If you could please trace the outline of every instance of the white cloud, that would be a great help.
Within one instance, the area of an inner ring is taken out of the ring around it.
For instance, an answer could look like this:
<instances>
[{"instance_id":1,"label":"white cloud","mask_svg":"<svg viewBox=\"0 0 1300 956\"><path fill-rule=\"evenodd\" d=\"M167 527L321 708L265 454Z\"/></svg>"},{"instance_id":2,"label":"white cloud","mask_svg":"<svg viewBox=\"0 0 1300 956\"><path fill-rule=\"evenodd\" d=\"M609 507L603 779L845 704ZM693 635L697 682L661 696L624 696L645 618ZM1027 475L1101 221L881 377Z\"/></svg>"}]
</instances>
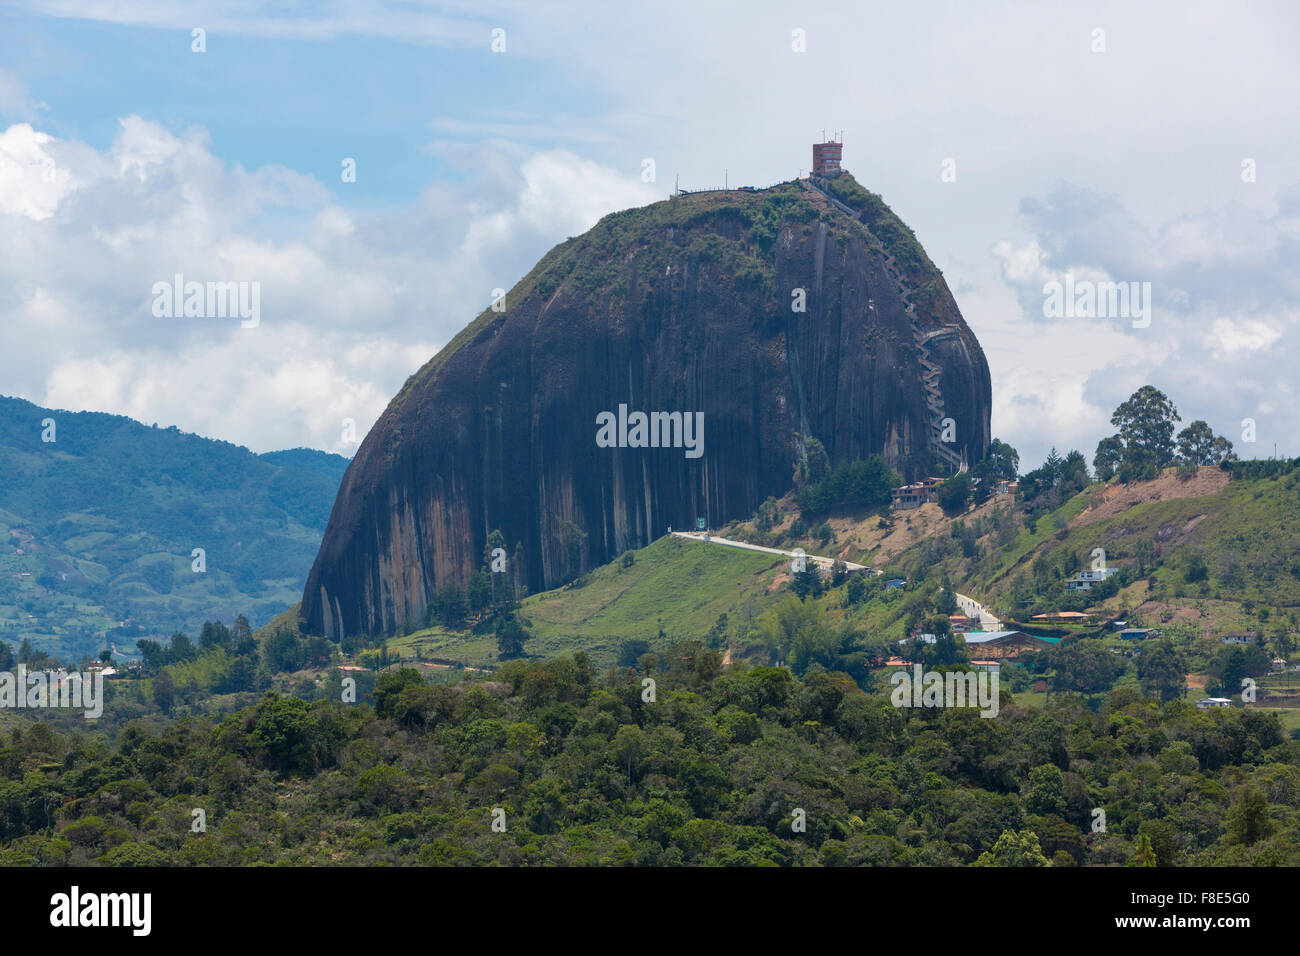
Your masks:
<instances>
[{"instance_id":1,"label":"white cloud","mask_svg":"<svg viewBox=\"0 0 1300 956\"><path fill-rule=\"evenodd\" d=\"M179 134L129 119L117 144L101 152L61 139L22 144L53 156L64 179L48 185L0 169L0 278L0 379L37 398L50 371L64 361L155 348L182 354L236 334L227 329L160 328L143 320L148 283L174 273L262 280L267 326L314 326L341 351L335 374L392 391L403 377L361 365L370 340L383 356L446 339L556 242L585 230L603 211L664 197L676 172L687 189L723 181L766 184L807 169L810 142L822 127L847 127L845 165L898 212L944 271L993 368L994 434L1014 442L1031 464L1052 444L1089 449L1118 401L1147 380L1165 389L1183 410L1215 422L1255 415L1287 453L1300 453L1291 357L1298 349L1300 190L1285 181L1300 164L1300 143L1286 117L1300 88L1300 61L1293 54L1296 11L1277 3L1251 17L1225 17L1210 0L1188 0L1175 18L1154 7L1102 0L1087 14L1010 2L943 5L941 30L926 6L836 8L684 3L600 8L572 0L543 5L487 0L272 2L205 0L182 7L159 0L40 0L27 7L52 15L185 31L202 23L214 53L240 35L306 40L368 36L487 52L491 26L507 27L510 52L475 75L498 108L448 106L408 120L438 137L428 148L468 177L462 185L430 185L410 205L378 211L343 208L309 177L271 166L248 171L216 161L202 131ZM1067 273L1086 278L1152 282L1156 305L1151 328L1137 331L1120 322L1060 323L1044 318L1042 285ZM514 92L540 69L566 95L545 113L511 111ZM35 109L17 76L0 72L0 98ZM1188 51L1203 48L1212 25L1215 70L1187 70ZM661 184L640 184L639 162L655 156ZM601 161L521 145L568 143ZM938 163L956 157L959 181L941 184ZM1091 29L1107 29L1108 52L1090 53ZM808 53L790 51L793 26L807 29ZM1258 183L1239 178L1244 156L1258 160ZM279 224L273 234L254 221L270 216Z\"/></svg>"},{"instance_id":2,"label":"white cloud","mask_svg":"<svg viewBox=\"0 0 1300 956\"><path fill-rule=\"evenodd\" d=\"M1026 463L1041 461L1049 446L1078 447L1090 455L1097 440L1109 433L1110 411L1141 385L1152 384L1166 392L1187 421L1200 417L1231 438L1241 417L1258 418L1261 442L1286 454L1300 453L1291 359L1300 340L1295 278L1300 271L1300 246L1285 201L1274 212L1247 209L1237 204L1185 210L1169 222L1144 222L1114 197L1063 184L1046 198L1020 204L1032 234L1020 240L1001 240L991 247L1003 288L1014 296L1015 306L990 323L981 317L996 313L987 295L968 296L962 307L978 329L992 368L994 387L993 433L1014 438ZM1078 280L1150 281L1154 303L1149 328L1132 328L1126 321L1044 319L1043 285L1068 273Z\"/></svg>"},{"instance_id":3,"label":"white cloud","mask_svg":"<svg viewBox=\"0 0 1300 956\"><path fill-rule=\"evenodd\" d=\"M607 212L656 199L660 190L566 151L520 151L510 161L481 165L482 173L455 187L432 187L408 206L376 215L340 208L314 179L281 167L230 168L211 154L206 132L197 128L180 135L137 117L127 117L112 145L102 152L18 124L0 133L0 380L13 392L48 406L121 413L248 445L256 450L305 445L341 451L341 420L351 417L362 437L404 380L487 304L492 288L512 286L555 242L588 229ZM188 280L259 282L262 325L243 330L236 319L157 319L150 312L153 284L180 274ZM53 182L40 178L45 156L57 157ZM276 218L275 238L267 237L266 217Z\"/></svg>"},{"instance_id":4,"label":"white cloud","mask_svg":"<svg viewBox=\"0 0 1300 956\"><path fill-rule=\"evenodd\" d=\"M1249 353L1267 349L1281 338L1282 330L1274 328L1266 322L1257 320L1243 320L1235 321L1225 318L1220 318L1215 320L1204 342L1210 349L1213 356L1217 359L1226 358L1241 352Z\"/></svg>"},{"instance_id":5,"label":"white cloud","mask_svg":"<svg viewBox=\"0 0 1300 956\"><path fill-rule=\"evenodd\" d=\"M49 218L62 200L81 185L56 158L57 151L52 136L36 131L29 124L17 124L0 133L0 212L36 220Z\"/></svg>"},{"instance_id":6,"label":"white cloud","mask_svg":"<svg viewBox=\"0 0 1300 956\"><path fill-rule=\"evenodd\" d=\"M343 442L342 421L351 417L357 424L358 440L392 397L382 382L401 379L434 350L433 343L406 345L373 339L363 346L349 345L346 336L325 335L301 325L240 330L213 346L194 344L179 353L150 348L71 358L57 363L47 376L42 404L57 408L110 410L148 423L175 424L185 430L247 444L258 451L307 445L350 455L356 447Z\"/></svg>"}]
</instances>

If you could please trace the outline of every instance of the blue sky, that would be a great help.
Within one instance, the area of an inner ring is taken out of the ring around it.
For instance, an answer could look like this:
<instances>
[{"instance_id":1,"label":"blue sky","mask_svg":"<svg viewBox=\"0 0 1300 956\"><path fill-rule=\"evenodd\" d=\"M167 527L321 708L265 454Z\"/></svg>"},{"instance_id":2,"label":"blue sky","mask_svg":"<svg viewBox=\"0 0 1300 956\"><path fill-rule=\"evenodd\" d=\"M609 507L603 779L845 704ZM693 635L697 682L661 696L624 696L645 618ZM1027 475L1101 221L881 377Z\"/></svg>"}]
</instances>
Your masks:
<instances>
[{"instance_id":1,"label":"blue sky","mask_svg":"<svg viewBox=\"0 0 1300 956\"><path fill-rule=\"evenodd\" d=\"M134 114L178 133L197 125L209 132L213 156L251 168L277 163L320 179L341 203L410 202L428 181L461 179L465 171L435 148L435 120L478 123L517 115L545 120L554 104L581 101L584 110L598 112L608 108L598 88L580 87L561 71L542 68L523 54L493 55L488 46L492 25L485 21L476 26L484 42L475 48L407 43L385 37L337 36L325 39L208 34L206 54L193 53L191 30L173 27L131 26L16 11L1 18L0 60L22 76L27 88L39 91L45 131L107 149L118 134L118 118ZM355 157L364 174L346 188L338 176L339 157ZM540 145L553 145L559 137L542 135L530 139Z\"/></svg>"},{"instance_id":2,"label":"blue sky","mask_svg":"<svg viewBox=\"0 0 1300 956\"><path fill-rule=\"evenodd\" d=\"M888 4L500 2L274 3L41 0L0 6L0 390L51 406L117 412L264 449L304 445L351 453L342 420L364 433L408 375L553 245L590 227L604 213L665 198L677 173L685 186L773 183L807 170L809 146L823 128L845 130L845 166L910 224L942 271L990 359L994 388L993 430L1036 465L1052 445L1092 452L1116 404L1147 381L1166 390L1187 419L1205 418L1249 455L1300 454L1300 397L1292 370L1300 341L1300 143L1293 117L1300 81L1294 46L1300 14L1287 2L1146 4L1013 2ZM214 322L160 324L149 316L150 285L179 271L194 277L260 281L266 320L255 330ZM1042 286L1065 276L1153 284L1152 325L1045 317ZM1240 421L1257 420L1258 444L1240 445ZM191 28L205 28L207 52L191 53ZM340 181L342 158L357 160L357 182ZM506 30L506 52L492 52L492 29ZM657 182L641 181L645 158L656 161Z\"/></svg>"}]
</instances>

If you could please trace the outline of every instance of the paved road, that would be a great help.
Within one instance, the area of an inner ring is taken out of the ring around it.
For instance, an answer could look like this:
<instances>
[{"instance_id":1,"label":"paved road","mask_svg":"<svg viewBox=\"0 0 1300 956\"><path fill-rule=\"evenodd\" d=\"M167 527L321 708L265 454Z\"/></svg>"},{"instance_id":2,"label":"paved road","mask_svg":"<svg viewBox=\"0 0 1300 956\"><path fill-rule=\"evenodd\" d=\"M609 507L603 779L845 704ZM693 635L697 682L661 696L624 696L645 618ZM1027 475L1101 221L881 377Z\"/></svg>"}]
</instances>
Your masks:
<instances>
[{"instance_id":1,"label":"paved road","mask_svg":"<svg viewBox=\"0 0 1300 956\"><path fill-rule=\"evenodd\" d=\"M780 555L793 558L796 552L754 545L740 541L712 536L702 532L687 532L673 531L671 535L692 540L718 544L754 551ZM823 567L830 568L833 562L838 559L810 554L805 556L808 561ZM848 571L857 571L870 570L867 566L845 561L845 565Z\"/></svg>"},{"instance_id":2,"label":"paved road","mask_svg":"<svg viewBox=\"0 0 1300 956\"><path fill-rule=\"evenodd\" d=\"M954 591L955 598L962 613L973 619L977 619L982 627L991 630L997 630L1001 629L1002 622L980 603L969 597Z\"/></svg>"}]
</instances>

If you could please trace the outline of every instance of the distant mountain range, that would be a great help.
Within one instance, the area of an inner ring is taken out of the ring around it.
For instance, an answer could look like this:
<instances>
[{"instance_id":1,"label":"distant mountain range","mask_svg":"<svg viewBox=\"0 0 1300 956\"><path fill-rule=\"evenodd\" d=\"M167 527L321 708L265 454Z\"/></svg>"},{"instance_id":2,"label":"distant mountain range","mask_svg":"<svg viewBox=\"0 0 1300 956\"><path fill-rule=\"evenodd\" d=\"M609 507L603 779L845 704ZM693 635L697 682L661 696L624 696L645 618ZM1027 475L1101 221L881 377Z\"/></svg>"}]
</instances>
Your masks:
<instances>
[{"instance_id":1,"label":"distant mountain range","mask_svg":"<svg viewBox=\"0 0 1300 956\"><path fill-rule=\"evenodd\" d=\"M108 642L127 653L139 637L168 636L177 629L195 634L205 619L231 620L241 612L257 627L298 600L349 459L306 448L257 454L243 447L114 415L46 409L21 399L0 397L0 639L16 644L26 637L42 650L66 659L99 652Z\"/></svg>"}]
</instances>

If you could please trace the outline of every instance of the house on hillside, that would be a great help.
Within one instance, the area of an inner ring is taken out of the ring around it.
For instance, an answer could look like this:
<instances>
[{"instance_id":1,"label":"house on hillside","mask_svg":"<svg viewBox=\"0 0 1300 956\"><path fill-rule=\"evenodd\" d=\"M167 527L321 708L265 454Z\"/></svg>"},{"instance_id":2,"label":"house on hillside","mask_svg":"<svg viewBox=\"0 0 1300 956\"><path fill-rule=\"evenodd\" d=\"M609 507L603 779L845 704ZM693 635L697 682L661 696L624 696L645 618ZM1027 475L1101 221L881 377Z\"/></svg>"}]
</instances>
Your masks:
<instances>
[{"instance_id":1,"label":"house on hillside","mask_svg":"<svg viewBox=\"0 0 1300 956\"><path fill-rule=\"evenodd\" d=\"M1232 702L1230 698L1214 697L1208 697L1196 701L1196 708L1201 709L1226 708L1231 706Z\"/></svg>"},{"instance_id":2,"label":"house on hillside","mask_svg":"<svg viewBox=\"0 0 1300 956\"><path fill-rule=\"evenodd\" d=\"M1244 645L1254 642L1254 637L1253 633L1241 632L1234 632L1222 635L1220 639L1222 644L1229 645Z\"/></svg>"},{"instance_id":3,"label":"house on hillside","mask_svg":"<svg viewBox=\"0 0 1300 956\"><path fill-rule=\"evenodd\" d=\"M1127 627L1120 631L1120 638L1123 640L1145 640L1159 637L1161 633L1159 629L1151 628Z\"/></svg>"},{"instance_id":4,"label":"house on hillside","mask_svg":"<svg viewBox=\"0 0 1300 956\"><path fill-rule=\"evenodd\" d=\"M949 616L950 627L954 632L963 633L972 629L978 623L966 615L962 614L954 614Z\"/></svg>"},{"instance_id":5,"label":"house on hillside","mask_svg":"<svg viewBox=\"0 0 1300 956\"><path fill-rule=\"evenodd\" d=\"M915 508L926 503L937 503L938 488L944 479L936 477L927 477L921 481L896 488L891 492L892 500L891 506L895 510L905 510Z\"/></svg>"},{"instance_id":6,"label":"house on hillside","mask_svg":"<svg viewBox=\"0 0 1300 956\"><path fill-rule=\"evenodd\" d=\"M1102 582L1112 575L1118 572L1118 568L1089 569L1079 572L1075 577L1066 580L1066 586L1068 590L1090 590L1093 584Z\"/></svg>"}]
</instances>

